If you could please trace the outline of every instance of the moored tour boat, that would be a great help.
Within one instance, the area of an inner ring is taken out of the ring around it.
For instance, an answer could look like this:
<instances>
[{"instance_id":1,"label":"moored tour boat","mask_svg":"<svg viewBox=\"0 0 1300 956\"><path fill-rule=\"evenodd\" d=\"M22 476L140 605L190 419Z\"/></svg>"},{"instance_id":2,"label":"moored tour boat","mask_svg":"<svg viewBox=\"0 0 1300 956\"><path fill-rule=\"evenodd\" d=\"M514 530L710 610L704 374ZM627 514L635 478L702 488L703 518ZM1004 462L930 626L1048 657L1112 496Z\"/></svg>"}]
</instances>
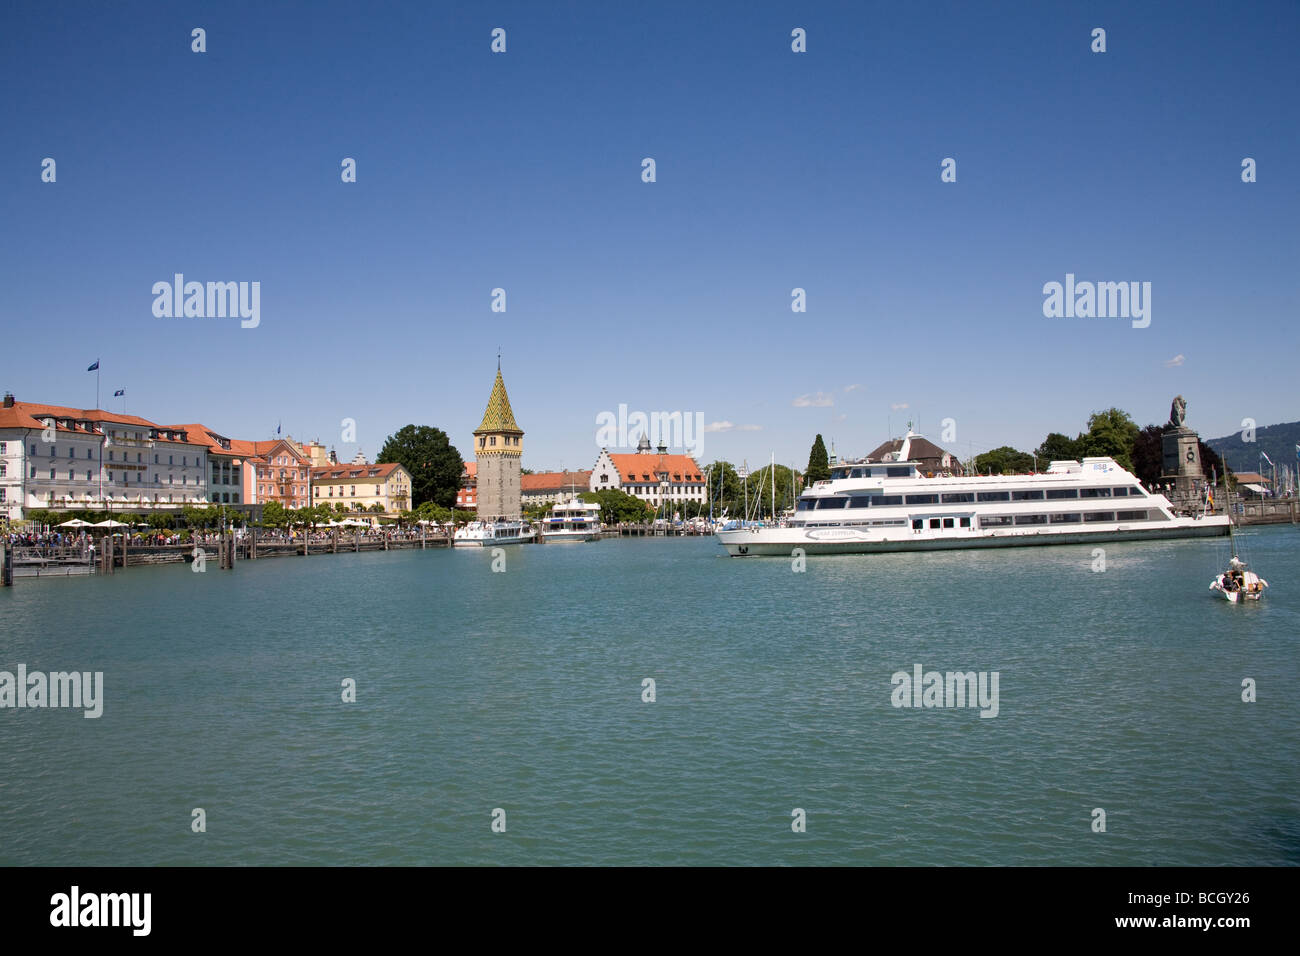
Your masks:
<instances>
[{"instance_id":1,"label":"moored tour boat","mask_svg":"<svg viewBox=\"0 0 1300 956\"><path fill-rule=\"evenodd\" d=\"M500 521L473 521L455 532L453 538L453 547L492 547L509 544L532 543L535 539L535 532L529 524L520 520L504 520Z\"/></svg>"},{"instance_id":2,"label":"moored tour boat","mask_svg":"<svg viewBox=\"0 0 1300 956\"><path fill-rule=\"evenodd\" d=\"M1228 535L1229 517L1215 514L1176 515L1167 497L1145 491L1137 478L1109 458L1085 458L1081 461L1053 461L1045 473L995 476L925 476L920 470L920 462L909 459L911 440L921 437L909 431L899 450L885 455L882 461L839 462L832 467L831 478L803 490L792 518L782 527L730 527L716 533L719 542L731 556L790 555L796 547L809 554L864 553L1082 543L1150 539Z\"/></svg>"},{"instance_id":3,"label":"moored tour boat","mask_svg":"<svg viewBox=\"0 0 1300 956\"><path fill-rule=\"evenodd\" d=\"M598 540L601 536L602 526L599 520L600 504L583 501L575 495L570 497L569 501L556 503L552 508L549 516L543 525L541 533L545 543L573 541L581 542Z\"/></svg>"}]
</instances>

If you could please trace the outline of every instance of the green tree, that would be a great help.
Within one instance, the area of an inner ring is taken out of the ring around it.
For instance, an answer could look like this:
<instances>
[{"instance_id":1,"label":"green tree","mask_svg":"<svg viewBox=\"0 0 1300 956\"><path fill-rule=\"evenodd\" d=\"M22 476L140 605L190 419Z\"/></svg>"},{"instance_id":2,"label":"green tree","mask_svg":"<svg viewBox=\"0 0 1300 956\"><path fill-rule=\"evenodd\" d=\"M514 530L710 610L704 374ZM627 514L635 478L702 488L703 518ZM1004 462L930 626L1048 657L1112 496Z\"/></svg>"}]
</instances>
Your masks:
<instances>
[{"instance_id":1,"label":"green tree","mask_svg":"<svg viewBox=\"0 0 1300 956\"><path fill-rule=\"evenodd\" d=\"M1093 413L1088 420L1088 429L1081 438L1082 449L1086 457L1109 457L1126 470L1134 471L1132 456L1134 446L1140 430L1127 413L1113 406L1105 411Z\"/></svg>"},{"instance_id":2,"label":"green tree","mask_svg":"<svg viewBox=\"0 0 1300 956\"><path fill-rule=\"evenodd\" d=\"M805 474L805 480L810 485L817 481L830 479L830 471L828 454L821 434L817 434L810 451L809 461Z\"/></svg>"},{"instance_id":3,"label":"green tree","mask_svg":"<svg viewBox=\"0 0 1300 956\"><path fill-rule=\"evenodd\" d=\"M457 449L451 445L446 433L436 427L408 424L387 439L376 459L376 463L400 462L412 476L412 504L417 507L428 500L445 507L453 507L463 468L463 461Z\"/></svg>"},{"instance_id":4,"label":"green tree","mask_svg":"<svg viewBox=\"0 0 1300 956\"><path fill-rule=\"evenodd\" d=\"M1034 466L1034 457L1028 453L1022 452L1009 446L1003 446L981 454L974 459L974 466L977 474L1018 474L1030 472Z\"/></svg>"},{"instance_id":5,"label":"green tree","mask_svg":"<svg viewBox=\"0 0 1300 956\"><path fill-rule=\"evenodd\" d=\"M289 522L289 512L277 501L269 501L262 508L262 524L267 527L276 528L284 528Z\"/></svg>"},{"instance_id":6,"label":"green tree","mask_svg":"<svg viewBox=\"0 0 1300 956\"><path fill-rule=\"evenodd\" d=\"M582 492L579 497L585 501L596 503L601 506L600 519L604 524L613 524L622 522L635 523L645 522L653 516L653 508L643 501L614 488L592 492Z\"/></svg>"},{"instance_id":7,"label":"green tree","mask_svg":"<svg viewBox=\"0 0 1300 956\"><path fill-rule=\"evenodd\" d=\"M1081 447L1081 438L1072 439L1063 434L1054 432L1048 435L1034 453L1037 459L1037 465L1040 470L1046 470L1051 461L1079 460L1084 454Z\"/></svg>"}]
</instances>

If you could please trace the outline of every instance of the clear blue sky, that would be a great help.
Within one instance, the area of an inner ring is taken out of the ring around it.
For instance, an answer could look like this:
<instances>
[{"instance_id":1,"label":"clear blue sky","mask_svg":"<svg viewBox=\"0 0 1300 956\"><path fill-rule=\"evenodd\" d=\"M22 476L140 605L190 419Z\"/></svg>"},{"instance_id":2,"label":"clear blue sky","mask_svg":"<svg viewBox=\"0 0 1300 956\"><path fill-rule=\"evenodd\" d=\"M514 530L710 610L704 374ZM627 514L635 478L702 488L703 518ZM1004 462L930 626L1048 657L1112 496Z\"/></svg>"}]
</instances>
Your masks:
<instances>
[{"instance_id":1,"label":"clear blue sky","mask_svg":"<svg viewBox=\"0 0 1300 956\"><path fill-rule=\"evenodd\" d=\"M201 421L232 436L319 438L350 457L338 423L352 417L366 455L406 422L442 426L465 455L489 394L498 348L531 469L592 466L596 415L605 409L678 410L757 429L707 433L702 456L803 463L817 431L843 452L865 452L913 419L935 439L943 417L956 419L959 454L1004 444L1032 449L1049 430L1078 431L1090 412L1116 403L1142 423L1164 421L1176 392L1188 398L1190 423L1208 437L1233 431L1247 415L1262 424L1296 419L1300 259L1297 187L1300 3L1195 3L309 3L8 4L0 16L0 264L0 384L24 399L88 407L95 399L91 361L102 360L104 406L125 386L128 411L164 422ZM179 272L193 280L261 282L261 326L243 330L236 319L154 318L151 286ZM1152 282L1152 322L1044 318L1042 286L1069 273L1083 280ZM791 288L807 289L808 313L791 313ZM507 53L489 52L492 28L507 29ZM792 28L807 29L808 53L790 52ZM191 28L207 29L207 53L191 53ZM1091 53L1091 28L1107 29L1107 53ZM357 159L358 182L340 182L342 158ZM506 288L508 312L489 311L492 288ZM957 159L957 183L939 182L944 157ZM57 183L40 182L42 158L57 160ZM1240 162L1255 158L1259 182L1242 184ZM658 182L641 182L641 158L655 158Z\"/></svg>"}]
</instances>

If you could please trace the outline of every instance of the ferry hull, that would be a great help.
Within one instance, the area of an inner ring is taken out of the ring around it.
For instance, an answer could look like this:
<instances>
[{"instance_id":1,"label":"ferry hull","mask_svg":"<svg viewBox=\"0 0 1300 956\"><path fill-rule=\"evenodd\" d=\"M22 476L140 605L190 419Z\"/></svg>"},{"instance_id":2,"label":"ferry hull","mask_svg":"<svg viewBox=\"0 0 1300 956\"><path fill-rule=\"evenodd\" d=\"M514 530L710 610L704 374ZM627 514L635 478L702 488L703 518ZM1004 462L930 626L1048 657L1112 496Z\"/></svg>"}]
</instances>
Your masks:
<instances>
[{"instance_id":1,"label":"ferry hull","mask_svg":"<svg viewBox=\"0 0 1300 956\"><path fill-rule=\"evenodd\" d=\"M790 556L794 548L801 548L807 554L866 554L917 551L1083 544L1107 542L1225 536L1228 532L1228 522L1225 516L1207 516L1201 519L1179 519L1177 523L1158 527L1113 526L1094 530L1056 533L1000 531L927 536L911 534L907 528L894 529L894 535L848 528L783 528L719 532L716 537L730 556Z\"/></svg>"}]
</instances>

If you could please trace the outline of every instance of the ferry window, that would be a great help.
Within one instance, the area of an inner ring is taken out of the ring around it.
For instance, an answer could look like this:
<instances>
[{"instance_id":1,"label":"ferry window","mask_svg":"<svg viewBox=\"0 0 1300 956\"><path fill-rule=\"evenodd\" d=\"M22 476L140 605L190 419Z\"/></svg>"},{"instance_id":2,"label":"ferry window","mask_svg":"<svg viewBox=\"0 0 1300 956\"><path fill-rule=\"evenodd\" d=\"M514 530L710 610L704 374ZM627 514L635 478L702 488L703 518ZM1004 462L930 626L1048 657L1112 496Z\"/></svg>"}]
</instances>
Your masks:
<instances>
[{"instance_id":1,"label":"ferry window","mask_svg":"<svg viewBox=\"0 0 1300 956\"><path fill-rule=\"evenodd\" d=\"M1122 521L1139 521L1147 519L1148 513L1144 510L1136 511L1123 511L1117 512L1117 520Z\"/></svg>"},{"instance_id":2,"label":"ferry window","mask_svg":"<svg viewBox=\"0 0 1300 956\"><path fill-rule=\"evenodd\" d=\"M1085 498L1110 497L1111 493L1111 488L1085 488L1080 490L1080 497Z\"/></svg>"},{"instance_id":3,"label":"ferry window","mask_svg":"<svg viewBox=\"0 0 1300 956\"><path fill-rule=\"evenodd\" d=\"M815 506L815 499L800 499L797 504L797 511L813 510Z\"/></svg>"},{"instance_id":4,"label":"ferry window","mask_svg":"<svg viewBox=\"0 0 1300 956\"><path fill-rule=\"evenodd\" d=\"M912 519L912 530L922 530L924 525L923 519Z\"/></svg>"},{"instance_id":5,"label":"ferry window","mask_svg":"<svg viewBox=\"0 0 1300 956\"><path fill-rule=\"evenodd\" d=\"M1078 489L1050 489L1045 493L1048 500L1070 499L1078 497Z\"/></svg>"},{"instance_id":6,"label":"ferry window","mask_svg":"<svg viewBox=\"0 0 1300 956\"><path fill-rule=\"evenodd\" d=\"M1011 500L1015 501L1038 500L1044 500L1044 490L1019 490L1011 492Z\"/></svg>"},{"instance_id":7,"label":"ferry window","mask_svg":"<svg viewBox=\"0 0 1300 956\"><path fill-rule=\"evenodd\" d=\"M978 501L983 502L1004 502L1010 500L1010 493L1005 491L999 492L978 492Z\"/></svg>"},{"instance_id":8,"label":"ferry window","mask_svg":"<svg viewBox=\"0 0 1300 956\"><path fill-rule=\"evenodd\" d=\"M911 473L911 468L903 466L892 466L886 468L886 473L887 477L908 477Z\"/></svg>"},{"instance_id":9,"label":"ferry window","mask_svg":"<svg viewBox=\"0 0 1300 956\"><path fill-rule=\"evenodd\" d=\"M846 478L848 473L846 469L841 469L837 468L832 470L831 477L832 480L836 480Z\"/></svg>"},{"instance_id":10,"label":"ferry window","mask_svg":"<svg viewBox=\"0 0 1300 956\"><path fill-rule=\"evenodd\" d=\"M1116 520L1113 512L1090 512L1085 514L1084 519L1087 522L1108 522Z\"/></svg>"},{"instance_id":11,"label":"ferry window","mask_svg":"<svg viewBox=\"0 0 1300 956\"><path fill-rule=\"evenodd\" d=\"M943 528L952 528L955 526L955 522L953 518L943 518Z\"/></svg>"},{"instance_id":12,"label":"ferry window","mask_svg":"<svg viewBox=\"0 0 1300 956\"><path fill-rule=\"evenodd\" d=\"M1014 521L1015 525L1039 525L1047 523L1047 515L1037 514L1035 515L1016 515Z\"/></svg>"},{"instance_id":13,"label":"ferry window","mask_svg":"<svg viewBox=\"0 0 1300 956\"><path fill-rule=\"evenodd\" d=\"M867 508L870 504L870 498L867 496L860 495L858 496L854 496L849 499L849 508Z\"/></svg>"},{"instance_id":14,"label":"ferry window","mask_svg":"<svg viewBox=\"0 0 1300 956\"><path fill-rule=\"evenodd\" d=\"M906 502L909 505L924 504L938 504L938 494L920 494L918 495L906 495Z\"/></svg>"},{"instance_id":15,"label":"ferry window","mask_svg":"<svg viewBox=\"0 0 1300 956\"><path fill-rule=\"evenodd\" d=\"M1128 494L1129 489L1125 487L1119 487L1117 488L1113 488L1111 489L1113 496L1118 497L1122 497Z\"/></svg>"},{"instance_id":16,"label":"ferry window","mask_svg":"<svg viewBox=\"0 0 1300 956\"><path fill-rule=\"evenodd\" d=\"M851 472L851 478L861 478L865 477L866 470L862 468L854 468Z\"/></svg>"},{"instance_id":17,"label":"ferry window","mask_svg":"<svg viewBox=\"0 0 1300 956\"><path fill-rule=\"evenodd\" d=\"M964 492L960 493L946 493L941 496L942 503L969 503L974 501L974 494L969 492Z\"/></svg>"},{"instance_id":18,"label":"ferry window","mask_svg":"<svg viewBox=\"0 0 1300 956\"><path fill-rule=\"evenodd\" d=\"M929 527L932 529L938 529L940 526L940 519L936 518L929 519Z\"/></svg>"},{"instance_id":19,"label":"ferry window","mask_svg":"<svg viewBox=\"0 0 1300 956\"><path fill-rule=\"evenodd\" d=\"M959 521L959 525L963 528L970 528L971 524L971 517L962 517Z\"/></svg>"},{"instance_id":20,"label":"ferry window","mask_svg":"<svg viewBox=\"0 0 1300 956\"><path fill-rule=\"evenodd\" d=\"M901 505L903 502L903 495L877 495L872 501L872 506L886 506Z\"/></svg>"},{"instance_id":21,"label":"ferry window","mask_svg":"<svg viewBox=\"0 0 1300 956\"><path fill-rule=\"evenodd\" d=\"M1081 519L1080 513L1057 513L1050 516L1050 523L1054 524L1069 523L1079 523Z\"/></svg>"},{"instance_id":22,"label":"ferry window","mask_svg":"<svg viewBox=\"0 0 1300 956\"><path fill-rule=\"evenodd\" d=\"M848 498L836 497L826 497L820 499L818 510L836 509L845 507L848 502Z\"/></svg>"}]
</instances>

